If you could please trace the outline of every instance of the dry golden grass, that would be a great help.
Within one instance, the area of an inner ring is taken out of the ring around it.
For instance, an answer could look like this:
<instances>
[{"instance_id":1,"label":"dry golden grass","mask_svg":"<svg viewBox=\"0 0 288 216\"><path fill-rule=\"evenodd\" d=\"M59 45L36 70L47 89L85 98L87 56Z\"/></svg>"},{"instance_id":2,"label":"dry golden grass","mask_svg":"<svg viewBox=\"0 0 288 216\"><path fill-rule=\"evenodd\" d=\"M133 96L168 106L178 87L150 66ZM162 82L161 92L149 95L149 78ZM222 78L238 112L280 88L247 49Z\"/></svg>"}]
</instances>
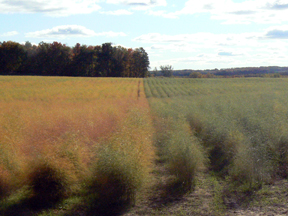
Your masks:
<instances>
[{"instance_id":1,"label":"dry golden grass","mask_svg":"<svg viewBox=\"0 0 288 216\"><path fill-rule=\"evenodd\" d=\"M98 159L103 146L110 145L118 151L126 152L127 156L138 162L143 168L139 174L145 176L149 169L154 152L151 135L153 131L149 111L149 106L144 93L143 79L115 78L66 78L44 77L0 77L0 176L3 180L16 176L12 183L15 190L26 183L26 177L32 164L42 160L63 171L69 177L70 191L77 194L83 181L91 175L91 168Z\"/></svg>"}]
</instances>

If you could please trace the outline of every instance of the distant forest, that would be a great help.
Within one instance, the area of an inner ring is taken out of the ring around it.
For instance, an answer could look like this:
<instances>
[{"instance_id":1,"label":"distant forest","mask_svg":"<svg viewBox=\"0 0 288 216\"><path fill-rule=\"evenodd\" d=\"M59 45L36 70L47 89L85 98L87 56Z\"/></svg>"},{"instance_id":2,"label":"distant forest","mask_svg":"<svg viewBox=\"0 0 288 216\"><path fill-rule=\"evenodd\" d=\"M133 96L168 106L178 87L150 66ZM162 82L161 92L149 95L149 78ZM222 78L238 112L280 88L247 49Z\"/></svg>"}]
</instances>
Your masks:
<instances>
[{"instance_id":1,"label":"distant forest","mask_svg":"<svg viewBox=\"0 0 288 216\"><path fill-rule=\"evenodd\" d=\"M80 45L78 42L73 48L57 42L49 43L42 42L37 45L33 45L29 42L22 44L10 41L5 42L0 42L0 75L27 75L50 76L70 76L93 77L136 77L159 76L171 76L197 78L230 77L273 77L288 76L288 67L268 66L270 67L250 67L202 70L194 70L190 69L180 70L173 70L173 67L169 65L165 66L160 66L161 70L148 71L150 63L148 55L143 48L129 49L119 46L113 46L112 43L105 43L101 45L94 46Z\"/></svg>"},{"instance_id":2,"label":"distant forest","mask_svg":"<svg viewBox=\"0 0 288 216\"><path fill-rule=\"evenodd\" d=\"M230 68L223 69L201 70L192 70L188 69L184 70L173 70L173 76L189 77L189 76L193 78L197 78L197 74L208 77L220 77L264 77L270 75L270 77L272 76L277 77L282 75L283 76L287 76L288 74L288 67L268 66L270 67L252 67Z\"/></svg>"},{"instance_id":3,"label":"distant forest","mask_svg":"<svg viewBox=\"0 0 288 216\"><path fill-rule=\"evenodd\" d=\"M81 45L78 43L72 48L58 42L48 43L42 42L37 45L33 45L29 42L27 42L23 45L12 41L0 42L0 75L29 75L52 76L72 76L95 77L144 77L148 76L149 63L150 64L148 55L143 48L129 49L119 46L114 46L110 43L106 43L96 46Z\"/></svg>"}]
</instances>

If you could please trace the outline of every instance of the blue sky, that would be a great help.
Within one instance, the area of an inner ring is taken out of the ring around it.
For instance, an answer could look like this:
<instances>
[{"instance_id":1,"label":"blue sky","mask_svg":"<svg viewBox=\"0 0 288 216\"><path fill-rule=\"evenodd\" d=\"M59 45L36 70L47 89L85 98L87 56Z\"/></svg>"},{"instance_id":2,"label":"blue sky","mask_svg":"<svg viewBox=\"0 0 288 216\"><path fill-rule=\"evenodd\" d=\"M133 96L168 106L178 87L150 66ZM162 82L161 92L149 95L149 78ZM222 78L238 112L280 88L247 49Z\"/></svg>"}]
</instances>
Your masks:
<instances>
[{"instance_id":1,"label":"blue sky","mask_svg":"<svg viewBox=\"0 0 288 216\"><path fill-rule=\"evenodd\" d=\"M119 45L129 48L143 47L149 55L151 69L167 64L171 65L176 69L206 69L257 66L288 66L288 0L180 0L176 1L168 0L0 0L0 41L15 41L21 43L28 41L37 44L42 41L47 42L58 41L73 47L77 42L88 45L99 45L106 42L111 42L115 45Z\"/></svg>"}]
</instances>

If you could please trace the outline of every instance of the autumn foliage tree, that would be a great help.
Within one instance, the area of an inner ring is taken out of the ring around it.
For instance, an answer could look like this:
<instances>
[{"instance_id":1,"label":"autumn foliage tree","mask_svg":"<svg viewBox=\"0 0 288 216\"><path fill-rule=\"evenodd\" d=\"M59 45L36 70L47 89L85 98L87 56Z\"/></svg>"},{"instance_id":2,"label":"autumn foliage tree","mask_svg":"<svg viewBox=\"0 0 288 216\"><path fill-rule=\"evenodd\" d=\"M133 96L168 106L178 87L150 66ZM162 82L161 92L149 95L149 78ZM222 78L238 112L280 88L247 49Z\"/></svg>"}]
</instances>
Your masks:
<instances>
[{"instance_id":1,"label":"autumn foliage tree","mask_svg":"<svg viewBox=\"0 0 288 216\"><path fill-rule=\"evenodd\" d=\"M69 66L68 73L65 75L70 76L95 76L94 69L94 67L96 63L95 51L93 47L87 47L86 45L82 45L82 47L78 42L72 49L72 60Z\"/></svg>"},{"instance_id":2,"label":"autumn foliage tree","mask_svg":"<svg viewBox=\"0 0 288 216\"><path fill-rule=\"evenodd\" d=\"M149 66L149 59L148 55L143 48L133 49L129 49L119 46L113 46L112 43L106 43L96 46L90 46L82 45L78 43L72 48L58 42L49 43L41 42L37 46L27 42L23 45L11 41L0 43L0 74L6 75L10 74L29 75L60 76L76 76L99 77L147 77Z\"/></svg>"},{"instance_id":3,"label":"autumn foliage tree","mask_svg":"<svg viewBox=\"0 0 288 216\"><path fill-rule=\"evenodd\" d=\"M10 41L6 42L0 43L0 74L4 75L5 74L9 75L17 73L21 68L23 64L27 59L27 52L25 52L25 50L24 46L23 46L18 43Z\"/></svg>"},{"instance_id":4,"label":"autumn foliage tree","mask_svg":"<svg viewBox=\"0 0 288 216\"><path fill-rule=\"evenodd\" d=\"M136 77L146 77L148 75L148 71L147 69L149 66L149 60L148 55L143 48L138 48L140 49L136 49L133 53L133 58L132 56L133 61L133 65L132 68L135 74L133 75Z\"/></svg>"}]
</instances>

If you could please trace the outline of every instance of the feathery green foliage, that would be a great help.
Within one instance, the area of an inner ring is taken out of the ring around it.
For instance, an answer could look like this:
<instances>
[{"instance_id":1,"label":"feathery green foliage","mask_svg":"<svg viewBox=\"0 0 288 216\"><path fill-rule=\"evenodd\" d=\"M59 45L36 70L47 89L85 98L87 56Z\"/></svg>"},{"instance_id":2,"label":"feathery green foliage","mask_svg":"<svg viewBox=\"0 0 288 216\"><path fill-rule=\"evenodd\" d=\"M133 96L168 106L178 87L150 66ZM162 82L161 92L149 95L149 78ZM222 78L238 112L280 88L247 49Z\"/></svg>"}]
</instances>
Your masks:
<instances>
[{"instance_id":1,"label":"feathery green foliage","mask_svg":"<svg viewBox=\"0 0 288 216\"><path fill-rule=\"evenodd\" d=\"M152 109L155 113L155 124L156 132L155 136L156 144L160 158L166 165L167 171L175 178L169 184L171 191L178 193L184 193L193 189L196 174L199 169L204 166L205 160L204 153L197 138L192 134L189 125L183 115L180 115L168 106L169 102L165 100L161 99L150 98L149 101Z\"/></svg>"},{"instance_id":2,"label":"feathery green foliage","mask_svg":"<svg viewBox=\"0 0 288 216\"><path fill-rule=\"evenodd\" d=\"M89 199L88 202L92 211L97 212L101 215L114 215L124 210L135 203L136 195L142 185L149 180L149 173L152 167L152 161L154 157L154 149L151 141L148 136L151 136L149 115L145 116L139 109L132 109L126 119L107 142L102 147L98 153L97 156L93 174L90 180L87 184L88 188L87 189Z\"/></svg>"},{"instance_id":3,"label":"feathery green foliage","mask_svg":"<svg viewBox=\"0 0 288 216\"><path fill-rule=\"evenodd\" d=\"M204 148L209 160L208 168L223 177L228 175L232 181L254 187L270 181L276 176L287 177L288 153L287 149L288 121L288 79L267 79L263 78L243 79L158 79L149 78L145 80L145 86L149 86L149 90L148 94L152 109L157 106L161 106L158 112L163 114L167 110L171 110L163 118L169 117L177 118L178 114L184 116L189 124L193 135L196 136Z\"/></svg>"}]
</instances>

